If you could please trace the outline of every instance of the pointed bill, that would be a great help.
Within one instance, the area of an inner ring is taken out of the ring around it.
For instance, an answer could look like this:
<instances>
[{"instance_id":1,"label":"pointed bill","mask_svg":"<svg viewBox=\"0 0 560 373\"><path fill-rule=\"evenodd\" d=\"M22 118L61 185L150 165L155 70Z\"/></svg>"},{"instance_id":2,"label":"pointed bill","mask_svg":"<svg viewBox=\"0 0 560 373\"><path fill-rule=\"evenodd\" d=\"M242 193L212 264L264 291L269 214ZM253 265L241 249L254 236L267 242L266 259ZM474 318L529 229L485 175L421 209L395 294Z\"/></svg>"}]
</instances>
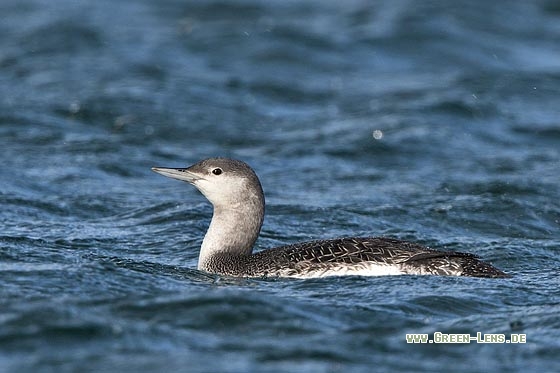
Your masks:
<instances>
[{"instance_id":1,"label":"pointed bill","mask_svg":"<svg viewBox=\"0 0 560 373\"><path fill-rule=\"evenodd\" d=\"M150 168L155 172L167 177L187 182L192 183L200 179L200 176L193 173L184 168L178 168L156 167Z\"/></svg>"}]
</instances>

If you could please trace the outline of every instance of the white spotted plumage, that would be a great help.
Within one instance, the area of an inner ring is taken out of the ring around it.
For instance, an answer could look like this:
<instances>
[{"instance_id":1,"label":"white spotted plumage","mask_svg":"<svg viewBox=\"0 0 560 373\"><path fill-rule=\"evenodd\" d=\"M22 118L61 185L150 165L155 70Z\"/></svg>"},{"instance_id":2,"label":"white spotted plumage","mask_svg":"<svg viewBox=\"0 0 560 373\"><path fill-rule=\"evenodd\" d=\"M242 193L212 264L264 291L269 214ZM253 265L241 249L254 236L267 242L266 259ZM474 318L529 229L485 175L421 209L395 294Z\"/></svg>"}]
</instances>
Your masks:
<instances>
[{"instance_id":1,"label":"white spotted plumage","mask_svg":"<svg viewBox=\"0 0 560 373\"><path fill-rule=\"evenodd\" d=\"M209 272L240 277L259 277L270 276L303 278L354 275L371 276L408 274L421 275L448 275L482 277L507 277L508 275L491 265L481 261L474 255L468 253L437 251L410 242L382 237L353 237L313 241L284 246L253 253L253 246L259 234L264 218L265 201L260 182L254 171L245 162L224 158L211 158L199 162L187 168L170 168L154 167L154 171L166 176L188 182L198 188L214 207L213 217L201 247L198 268Z\"/></svg>"}]
</instances>

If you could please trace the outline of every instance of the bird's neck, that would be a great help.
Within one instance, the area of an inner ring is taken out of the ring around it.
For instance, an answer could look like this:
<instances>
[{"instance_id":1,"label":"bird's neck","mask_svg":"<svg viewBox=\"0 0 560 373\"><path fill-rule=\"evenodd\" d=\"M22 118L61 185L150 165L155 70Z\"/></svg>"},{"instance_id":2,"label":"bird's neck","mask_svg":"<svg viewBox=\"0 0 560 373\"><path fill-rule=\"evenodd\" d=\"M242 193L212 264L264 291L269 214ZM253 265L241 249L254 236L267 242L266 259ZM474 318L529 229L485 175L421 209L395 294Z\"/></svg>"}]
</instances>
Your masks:
<instances>
[{"instance_id":1,"label":"bird's neck","mask_svg":"<svg viewBox=\"0 0 560 373\"><path fill-rule=\"evenodd\" d=\"M226 207L222 206L214 206L213 216L210 225L202 243L199 258L198 269L205 270L211 262L213 257L217 254L244 255L250 255L261 228L264 216L264 199L255 197L247 200L229 204Z\"/></svg>"}]
</instances>

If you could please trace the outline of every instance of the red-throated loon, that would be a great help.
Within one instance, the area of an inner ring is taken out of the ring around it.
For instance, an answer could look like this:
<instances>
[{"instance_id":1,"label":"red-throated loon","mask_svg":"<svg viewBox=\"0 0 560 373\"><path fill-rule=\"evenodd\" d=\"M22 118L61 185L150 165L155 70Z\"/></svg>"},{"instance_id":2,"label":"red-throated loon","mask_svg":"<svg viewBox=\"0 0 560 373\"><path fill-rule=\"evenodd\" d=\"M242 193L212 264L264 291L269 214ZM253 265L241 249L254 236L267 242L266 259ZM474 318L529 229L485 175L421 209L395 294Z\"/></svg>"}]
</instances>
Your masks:
<instances>
[{"instance_id":1,"label":"red-throated loon","mask_svg":"<svg viewBox=\"0 0 560 373\"><path fill-rule=\"evenodd\" d=\"M350 275L370 276L411 274L416 275L446 275L480 277L510 277L503 272L489 264L482 262L474 255L469 253L436 251L415 243L384 237L352 237L312 241L283 246L253 253L253 246L258 236L264 219L265 201L260 181L252 168L242 161L225 158L209 158L186 168L171 168L155 167L151 169L162 175L187 182L195 186L213 205L213 216L200 250L198 269L217 274L240 277L264 277L269 276L305 278Z\"/></svg>"}]
</instances>

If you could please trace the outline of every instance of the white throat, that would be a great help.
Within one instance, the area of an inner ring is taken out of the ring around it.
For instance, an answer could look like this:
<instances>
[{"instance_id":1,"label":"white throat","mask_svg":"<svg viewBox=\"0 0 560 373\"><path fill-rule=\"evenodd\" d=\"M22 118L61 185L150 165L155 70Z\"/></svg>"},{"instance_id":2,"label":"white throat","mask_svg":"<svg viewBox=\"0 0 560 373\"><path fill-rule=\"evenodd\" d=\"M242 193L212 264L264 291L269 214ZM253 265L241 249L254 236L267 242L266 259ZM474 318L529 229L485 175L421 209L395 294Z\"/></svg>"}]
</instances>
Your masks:
<instances>
[{"instance_id":1,"label":"white throat","mask_svg":"<svg viewBox=\"0 0 560 373\"><path fill-rule=\"evenodd\" d=\"M214 210L212 219L210 225L202 243L198 264L198 269L202 270L206 270L207 264L211 261L213 256L220 253L225 253L237 255L250 255L261 228L264 216L264 199L253 194L249 199L237 201L234 203L229 202L226 207L218 206L214 205Z\"/></svg>"}]
</instances>

